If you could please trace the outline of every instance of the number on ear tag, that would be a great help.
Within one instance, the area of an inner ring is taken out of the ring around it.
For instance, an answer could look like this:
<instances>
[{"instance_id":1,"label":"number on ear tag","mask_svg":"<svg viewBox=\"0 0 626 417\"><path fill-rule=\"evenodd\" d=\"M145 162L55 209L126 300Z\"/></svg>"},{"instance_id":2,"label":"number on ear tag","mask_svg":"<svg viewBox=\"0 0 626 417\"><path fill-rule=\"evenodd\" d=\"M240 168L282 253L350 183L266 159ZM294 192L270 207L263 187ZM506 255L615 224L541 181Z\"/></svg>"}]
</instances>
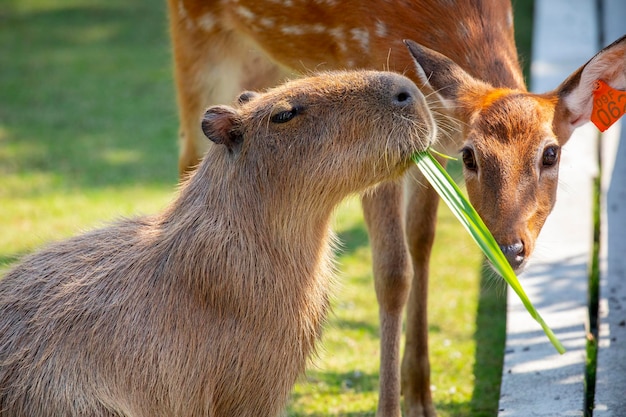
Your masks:
<instances>
[{"instance_id":1,"label":"number on ear tag","mask_svg":"<svg viewBox=\"0 0 626 417\"><path fill-rule=\"evenodd\" d=\"M601 132L605 131L626 113L626 91L622 91L614 89L601 80L596 80L595 87L593 93L593 107L591 116L591 120Z\"/></svg>"}]
</instances>

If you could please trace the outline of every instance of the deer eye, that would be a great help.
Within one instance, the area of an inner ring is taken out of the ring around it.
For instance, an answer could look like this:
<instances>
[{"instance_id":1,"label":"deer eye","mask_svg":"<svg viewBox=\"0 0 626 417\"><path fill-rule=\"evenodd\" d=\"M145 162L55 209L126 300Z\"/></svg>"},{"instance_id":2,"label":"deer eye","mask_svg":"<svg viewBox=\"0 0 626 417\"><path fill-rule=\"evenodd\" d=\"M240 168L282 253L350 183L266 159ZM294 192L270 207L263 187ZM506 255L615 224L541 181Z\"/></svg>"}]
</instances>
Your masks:
<instances>
[{"instance_id":1,"label":"deer eye","mask_svg":"<svg viewBox=\"0 0 626 417\"><path fill-rule=\"evenodd\" d=\"M545 148L543 153L542 160L542 167L552 167L558 162L559 158L559 152L560 148L557 146L550 146Z\"/></svg>"},{"instance_id":2,"label":"deer eye","mask_svg":"<svg viewBox=\"0 0 626 417\"><path fill-rule=\"evenodd\" d=\"M478 167L475 158L473 150L469 148L463 148L461 152L462 152L462 158L465 168L471 171L477 171Z\"/></svg>"},{"instance_id":3,"label":"deer eye","mask_svg":"<svg viewBox=\"0 0 626 417\"><path fill-rule=\"evenodd\" d=\"M270 120L274 123L285 123L293 119L296 115L300 113L300 109L296 107L294 107L288 110L281 111L271 116Z\"/></svg>"}]
</instances>

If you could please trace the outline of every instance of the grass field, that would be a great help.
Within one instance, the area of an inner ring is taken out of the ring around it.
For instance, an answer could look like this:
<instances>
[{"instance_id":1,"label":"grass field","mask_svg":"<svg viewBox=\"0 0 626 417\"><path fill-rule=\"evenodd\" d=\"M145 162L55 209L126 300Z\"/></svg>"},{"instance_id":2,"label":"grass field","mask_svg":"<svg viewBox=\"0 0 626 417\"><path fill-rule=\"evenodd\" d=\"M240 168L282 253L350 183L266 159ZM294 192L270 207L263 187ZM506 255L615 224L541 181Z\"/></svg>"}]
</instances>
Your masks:
<instances>
[{"instance_id":1,"label":"grass field","mask_svg":"<svg viewBox=\"0 0 626 417\"><path fill-rule=\"evenodd\" d=\"M176 187L177 125L165 2L142 0L4 0L0 6L0 145L0 270L43 244L95 227L118 217L155 212L171 199ZM442 206L432 264L431 295L429 301L431 358L434 397L440 416L494 416L497 411L505 321L505 287L482 269L482 257L448 210ZM319 354L310 367L306 377L296 387L288 410L290 415L311 416L322 415L363 416L375 414L378 384L379 333L368 240L357 198L351 198L338 210L335 224L344 245L340 255L340 285ZM521 54L529 60L528 44L533 2L517 1Z\"/></svg>"}]
</instances>

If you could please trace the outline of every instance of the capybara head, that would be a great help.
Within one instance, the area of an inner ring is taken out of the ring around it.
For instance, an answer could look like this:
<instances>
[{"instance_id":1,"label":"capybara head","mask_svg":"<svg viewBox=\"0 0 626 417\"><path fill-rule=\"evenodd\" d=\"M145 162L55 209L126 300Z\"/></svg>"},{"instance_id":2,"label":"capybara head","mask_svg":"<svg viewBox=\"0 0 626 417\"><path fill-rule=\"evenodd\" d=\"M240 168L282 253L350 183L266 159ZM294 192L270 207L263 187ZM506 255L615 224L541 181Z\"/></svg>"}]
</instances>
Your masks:
<instances>
[{"instance_id":1,"label":"capybara head","mask_svg":"<svg viewBox=\"0 0 626 417\"><path fill-rule=\"evenodd\" d=\"M402 173L408 166L411 154L424 149L430 145L435 135L435 126L422 94L411 80L395 73L369 71L324 73L317 76L292 81L263 93L244 92L238 98L236 107L214 106L207 110L202 122L202 129L210 140L222 146L221 150L232 166L248 165L255 175L261 175L267 185L276 182L285 186L286 181L300 181L315 182L324 187L343 187L344 192L353 192Z\"/></svg>"}]
</instances>

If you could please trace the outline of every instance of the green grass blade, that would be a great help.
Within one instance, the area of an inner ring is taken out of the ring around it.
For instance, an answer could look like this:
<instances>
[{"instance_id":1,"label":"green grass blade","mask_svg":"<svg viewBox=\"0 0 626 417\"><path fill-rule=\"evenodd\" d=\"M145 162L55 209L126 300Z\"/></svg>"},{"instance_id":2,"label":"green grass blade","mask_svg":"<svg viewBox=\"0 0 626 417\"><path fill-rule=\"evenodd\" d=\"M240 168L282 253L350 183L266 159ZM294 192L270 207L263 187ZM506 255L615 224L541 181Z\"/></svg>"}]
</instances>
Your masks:
<instances>
[{"instance_id":1,"label":"green grass blade","mask_svg":"<svg viewBox=\"0 0 626 417\"><path fill-rule=\"evenodd\" d=\"M566 350L532 304L518 280L516 275L488 229L478 214L446 171L429 152L420 152L413 155L413 160L430 183L475 241L496 270L517 294L529 313L540 325L558 352L562 354Z\"/></svg>"}]
</instances>

